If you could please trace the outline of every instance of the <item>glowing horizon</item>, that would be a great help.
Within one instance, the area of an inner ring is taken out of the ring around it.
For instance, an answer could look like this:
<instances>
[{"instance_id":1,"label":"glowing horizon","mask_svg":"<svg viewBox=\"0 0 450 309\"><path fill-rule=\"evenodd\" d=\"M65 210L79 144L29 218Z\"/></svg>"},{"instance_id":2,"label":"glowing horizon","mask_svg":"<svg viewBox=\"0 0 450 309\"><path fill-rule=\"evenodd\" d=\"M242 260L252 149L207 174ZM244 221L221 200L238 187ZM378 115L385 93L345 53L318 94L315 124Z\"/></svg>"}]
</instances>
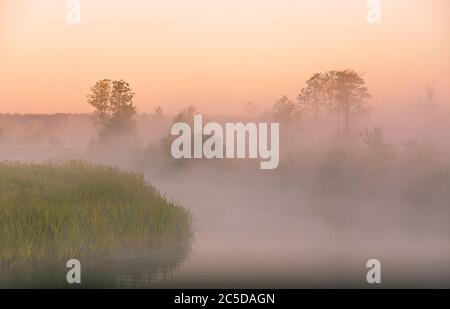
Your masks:
<instances>
[{"instance_id":1,"label":"glowing horizon","mask_svg":"<svg viewBox=\"0 0 450 309\"><path fill-rule=\"evenodd\" d=\"M243 103L250 101L267 108L283 94L295 99L307 78L315 72L349 68L362 72L375 102L388 104L414 100L428 81L434 82L440 100L448 102L450 96L450 2L446 0L402 0L382 1L382 23L373 25L367 22L367 0L341 1L287 1L283 2L246 0L241 2L199 0L194 2L178 1L81 1L81 24L66 23L66 0L3 0L0 4L0 113L30 113L89 112L93 109L86 103L85 96L93 83L101 78L124 79L130 83L136 94L135 101L139 112L150 112L160 104L166 113L173 113L183 106L194 104L204 113L241 114Z\"/></svg>"}]
</instances>

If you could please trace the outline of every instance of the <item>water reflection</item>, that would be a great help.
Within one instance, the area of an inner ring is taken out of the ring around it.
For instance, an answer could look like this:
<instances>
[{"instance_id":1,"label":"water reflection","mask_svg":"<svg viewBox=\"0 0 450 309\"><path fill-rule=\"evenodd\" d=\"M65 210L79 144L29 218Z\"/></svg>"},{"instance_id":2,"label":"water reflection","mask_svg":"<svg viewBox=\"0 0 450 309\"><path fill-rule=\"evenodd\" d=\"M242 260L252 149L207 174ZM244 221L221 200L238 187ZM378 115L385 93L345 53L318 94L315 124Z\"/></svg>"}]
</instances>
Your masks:
<instances>
[{"instance_id":1,"label":"water reflection","mask_svg":"<svg viewBox=\"0 0 450 309\"><path fill-rule=\"evenodd\" d=\"M66 268L66 260L49 260L36 262L20 263L9 265L0 265L0 288L119 288L144 288L151 287L155 282L173 277L176 272L180 270L188 259L191 251L191 246L190 242L169 245L158 250L122 251L113 256L101 258L80 259L81 265L81 284L68 284L65 277L70 268Z\"/></svg>"}]
</instances>

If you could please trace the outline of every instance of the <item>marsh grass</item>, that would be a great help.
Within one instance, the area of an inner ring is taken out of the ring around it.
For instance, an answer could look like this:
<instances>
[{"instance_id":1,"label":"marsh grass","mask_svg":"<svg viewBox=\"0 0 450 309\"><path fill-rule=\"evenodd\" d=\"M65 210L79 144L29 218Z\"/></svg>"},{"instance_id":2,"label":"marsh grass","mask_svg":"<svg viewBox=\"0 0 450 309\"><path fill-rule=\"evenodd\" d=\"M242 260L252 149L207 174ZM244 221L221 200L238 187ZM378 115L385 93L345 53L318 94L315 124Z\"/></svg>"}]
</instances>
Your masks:
<instances>
[{"instance_id":1,"label":"marsh grass","mask_svg":"<svg viewBox=\"0 0 450 309\"><path fill-rule=\"evenodd\" d=\"M30 164L11 162L0 163L0 263L9 264L52 258L70 258L113 254L121 249L156 248L171 243L189 240L191 233L191 214L179 205L166 199L153 187L147 184L142 175L124 172L111 167L91 165L85 162L72 161L63 163Z\"/></svg>"}]
</instances>

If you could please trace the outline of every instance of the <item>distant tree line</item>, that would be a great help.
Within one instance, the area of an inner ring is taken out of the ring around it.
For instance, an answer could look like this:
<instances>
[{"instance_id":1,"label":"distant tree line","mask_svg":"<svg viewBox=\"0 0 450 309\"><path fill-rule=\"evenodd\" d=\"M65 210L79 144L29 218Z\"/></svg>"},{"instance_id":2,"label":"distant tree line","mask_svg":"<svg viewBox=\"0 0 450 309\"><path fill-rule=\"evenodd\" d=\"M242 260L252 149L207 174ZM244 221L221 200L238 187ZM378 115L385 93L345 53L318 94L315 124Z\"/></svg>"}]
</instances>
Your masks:
<instances>
[{"instance_id":1,"label":"distant tree line","mask_svg":"<svg viewBox=\"0 0 450 309\"><path fill-rule=\"evenodd\" d=\"M274 104L272 111L273 117L277 120L289 124L299 117L308 114L317 120L331 120L335 122L338 134L348 134L357 124L363 116L367 114L370 110L367 105L367 100L370 96L364 80L361 75L352 70L347 70L337 71L333 70L315 74L306 81L305 87L301 89L296 102L291 101L288 97L284 96Z\"/></svg>"},{"instance_id":2,"label":"distant tree line","mask_svg":"<svg viewBox=\"0 0 450 309\"><path fill-rule=\"evenodd\" d=\"M272 106L272 115L275 120L288 126L300 117L308 115L316 120L329 120L335 123L338 134L347 135L370 110L367 104L367 100L370 96L363 77L353 70L334 70L313 74L307 81L294 102L285 95ZM131 133L135 128L135 122L136 108L133 102L134 94L129 84L123 80L102 79L94 84L87 95L88 103L96 109L94 113L99 127L99 137L103 138L113 135L122 135ZM192 105L180 111L174 121L188 121L196 110ZM254 113L257 107L251 102L247 102L245 107L248 114ZM154 115L159 117L163 114L162 109L159 105L155 110Z\"/></svg>"}]
</instances>

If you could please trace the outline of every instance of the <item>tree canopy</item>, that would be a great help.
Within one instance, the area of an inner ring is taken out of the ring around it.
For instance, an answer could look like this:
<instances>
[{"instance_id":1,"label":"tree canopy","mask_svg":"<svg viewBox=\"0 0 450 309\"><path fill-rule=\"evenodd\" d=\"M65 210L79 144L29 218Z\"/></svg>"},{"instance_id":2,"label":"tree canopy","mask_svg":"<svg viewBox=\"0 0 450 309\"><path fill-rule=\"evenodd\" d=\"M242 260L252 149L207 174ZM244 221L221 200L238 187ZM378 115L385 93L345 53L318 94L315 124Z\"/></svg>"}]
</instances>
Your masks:
<instances>
[{"instance_id":1,"label":"tree canopy","mask_svg":"<svg viewBox=\"0 0 450 309\"><path fill-rule=\"evenodd\" d=\"M134 94L129 84L123 80L116 80L104 79L96 82L90 89L90 93L87 95L88 103L96 109L94 113L100 127L99 136L102 137L119 134L127 134L134 130L135 126L134 116L136 115L136 109L133 103Z\"/></svg>"},{"instance_id":2,"label":"tree canopy","mask_svg":"<svg viewBox=\"0 0 450 309\"><path fill-rule=\"evenodd\" d=\"M297 98L299 105L311 112L316 119L331 119L336 121L338 133L342 133L347 134L369 110L367 106L367 100L370 96L364 80L361 75L352 70L343 70L341 71L330 71L314 74L311 78L306 81L306 87L303 88Z\"/></svg>"}]
</instances>

